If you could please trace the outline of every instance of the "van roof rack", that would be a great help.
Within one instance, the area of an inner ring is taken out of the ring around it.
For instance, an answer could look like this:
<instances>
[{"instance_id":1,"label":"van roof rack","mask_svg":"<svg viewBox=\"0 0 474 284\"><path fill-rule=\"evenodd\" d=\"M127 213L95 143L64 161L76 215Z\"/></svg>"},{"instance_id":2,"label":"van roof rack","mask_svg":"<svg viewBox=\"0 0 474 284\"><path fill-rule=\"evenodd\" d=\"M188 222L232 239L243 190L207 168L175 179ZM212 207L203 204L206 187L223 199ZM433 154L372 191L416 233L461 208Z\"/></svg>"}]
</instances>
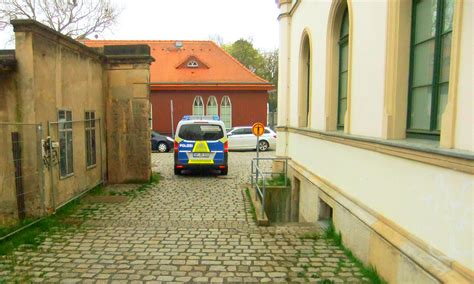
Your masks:
<instances>
[{"instance_id":1,"label":"van roof rack","mask_svg":"<svg viewBox=\"0 0 474 284\"><path fill-rule=\"evenodd\" d=\"M220 119L218 115L185 115L182 120L212 120L219 121Z\"/></svg>"}]
</instances>

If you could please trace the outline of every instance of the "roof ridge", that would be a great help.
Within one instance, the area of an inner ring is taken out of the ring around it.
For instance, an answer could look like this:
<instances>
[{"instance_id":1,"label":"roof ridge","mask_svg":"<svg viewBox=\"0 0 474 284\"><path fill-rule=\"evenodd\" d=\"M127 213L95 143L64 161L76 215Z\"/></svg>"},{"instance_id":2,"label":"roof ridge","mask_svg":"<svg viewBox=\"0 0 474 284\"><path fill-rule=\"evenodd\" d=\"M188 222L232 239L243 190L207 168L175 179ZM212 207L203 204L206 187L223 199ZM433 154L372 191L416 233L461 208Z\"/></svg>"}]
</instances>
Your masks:
<instances>
[{"instance_id":1,"label":"roof ridge","mask_svg":"<svg viewBox=\"0 0 474 284\"><path fill-rule=\"evenodd\" d=\"M260 77L253 72L248 69L248 68L235 58L231 55L224 49L217 45L215 42L211 41L212 44L214 45L225 54L229 57L235 62L243 68L245 68L243 69L252 75L252 76L261 81L270 84L270 82Z\"/></svg>"},{"instance_id":2,"label":"roof ridge","mask_svg":"<svg viewBox=\"0 0 474 284\"><path fill-rule=\"evenodd\" d=\"M139 40L131 39L111 40L104 40L88 39L85 39L81 40L78 41L82 42L160 42L158 43L165 42L176 42L178 41L183 42L187 42L206 43L215 43L211 40Z\"/></svg>"}]
</instances>

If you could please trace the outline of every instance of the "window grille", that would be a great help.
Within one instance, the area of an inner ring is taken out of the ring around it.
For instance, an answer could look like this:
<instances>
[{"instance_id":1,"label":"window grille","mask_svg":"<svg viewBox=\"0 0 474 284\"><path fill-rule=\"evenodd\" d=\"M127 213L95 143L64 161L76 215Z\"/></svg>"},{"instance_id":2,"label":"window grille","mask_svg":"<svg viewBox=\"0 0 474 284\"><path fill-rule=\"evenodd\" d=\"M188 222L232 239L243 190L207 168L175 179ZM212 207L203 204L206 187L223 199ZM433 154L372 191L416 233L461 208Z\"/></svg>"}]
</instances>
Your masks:
<instances>
[{"instance_id":1,"label":"window grille","mask_svg":"<svg viewBox=\"0 0 474 284\"><path fill-rule=\"evenodd\" d=\"M193 103L193 115L204 115L204 107L203 100L201 96L196 96Z\"/></svg>"},{"instance_id":2,"label":"window grille","mask_svg":"<svg viewBox=\"0 0 474 284\"><path fill-rule=\"evenodd\" d=\"M60 157L60 176L65 177L69 176L73 174L73 138L72 115L72 111L66 110L58 110L58 122Z\"/></svg>"},{"instance_id":3,"label":"window grille","mask_svg":"<svg viewBox=\"0 0 474 284\"><path fill-rule=\"evenodd\" d=\"M230 99L228 96L224 96L222 99L221 104L221 118L225 125L226 129L228 129L232 128L232 107Z\"/></svg>"},{"instance_id":4,"label":"window grille","mask_svg":"<svg viewBox=\"0 0 474 284\"><path fill-rule=\"evenodd\" d=\"M86 111L85 114L85 122L86 156L86 165L88 168L96 165L96 127L95 112L93 111Z\"/></svg>"}]
</instances>

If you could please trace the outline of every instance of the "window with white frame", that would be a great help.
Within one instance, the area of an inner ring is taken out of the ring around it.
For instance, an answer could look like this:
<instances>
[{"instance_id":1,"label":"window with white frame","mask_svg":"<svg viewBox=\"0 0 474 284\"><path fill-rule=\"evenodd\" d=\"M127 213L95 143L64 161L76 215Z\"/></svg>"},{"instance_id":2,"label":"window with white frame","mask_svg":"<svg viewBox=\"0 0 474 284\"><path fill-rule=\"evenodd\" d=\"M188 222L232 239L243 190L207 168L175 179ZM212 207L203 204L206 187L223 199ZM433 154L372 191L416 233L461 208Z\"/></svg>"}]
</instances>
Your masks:
<instances>
[{"instance_id":1,"label":"window with white frame","mask_svg":"<svg viewBox=\"0 0 474 284\"><path fill-rule=\"evenodd\" d=\"M60 163L60 176L65 177L69 176L73 174L73 138L72 115L72 111L64 110L58 110L58 121L59 141Z\"/></svg>"},{"instance_id":2,"label":"window with white frame","mask_svg":"<svg viewBox=\"0 0 474 284\"><path fill-rule=\"evenodd\" d=\"M218 109L217 100L215 96L210 96L208 99L206 109L206 114L209 115L218 115Z\"/></svg>"},{"instance_id":3,"label":"window with white frame","mask_svg":"<svg viewBox=\"0 0 474 284\"><path fill-rule=\"evenodd\" d=\"M204 115L204 107L203 100L201 96L196 96L193 103L193 115Z\"/></svg>"},{"instance_id":4,"label":"window with white frame","mask_svg":"<svg viewBox=\"0 0 474 284\"><path fill-rule=\"evenodd\" d=\"M224 123L227 130L228 129L232 128L232 107L230 99L228 96L224 96L222 99L221 104L221 119Z\"/></svg>"},{"instance_id":5,"label":"window with white frame","mask_svg":"<svg viewBox=\"0 0 474 284\"><path fill-rule=\"evenodd\" d=\"M86 165L88 168L96 165L96 123L95 112L93 111L86 111L85 114L85 122L86 156Z\"/></svg>"}]
</instances>

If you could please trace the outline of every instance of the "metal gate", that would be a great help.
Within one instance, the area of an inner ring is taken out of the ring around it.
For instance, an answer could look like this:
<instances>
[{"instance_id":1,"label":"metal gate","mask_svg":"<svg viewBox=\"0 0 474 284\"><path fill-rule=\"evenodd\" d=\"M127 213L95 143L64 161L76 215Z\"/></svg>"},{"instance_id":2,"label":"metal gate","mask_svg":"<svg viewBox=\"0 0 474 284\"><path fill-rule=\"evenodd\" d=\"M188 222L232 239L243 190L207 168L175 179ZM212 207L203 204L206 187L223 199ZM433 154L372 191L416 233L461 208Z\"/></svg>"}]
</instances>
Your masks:
<instances>
[{"instance_id":1,"label":"metal gate","mask_svg":"<svg viewBox=\"0 0 474 284\"><path fill-rule=\"evenodd\" d=\"M18 123L0 122L0 225L7 225L18 222L18 220L33 219L43 216L45 213L45 201L43 171L43 164L41 142L43 129L41 124L32 124Z\"/></svg>"}]
</instances>

